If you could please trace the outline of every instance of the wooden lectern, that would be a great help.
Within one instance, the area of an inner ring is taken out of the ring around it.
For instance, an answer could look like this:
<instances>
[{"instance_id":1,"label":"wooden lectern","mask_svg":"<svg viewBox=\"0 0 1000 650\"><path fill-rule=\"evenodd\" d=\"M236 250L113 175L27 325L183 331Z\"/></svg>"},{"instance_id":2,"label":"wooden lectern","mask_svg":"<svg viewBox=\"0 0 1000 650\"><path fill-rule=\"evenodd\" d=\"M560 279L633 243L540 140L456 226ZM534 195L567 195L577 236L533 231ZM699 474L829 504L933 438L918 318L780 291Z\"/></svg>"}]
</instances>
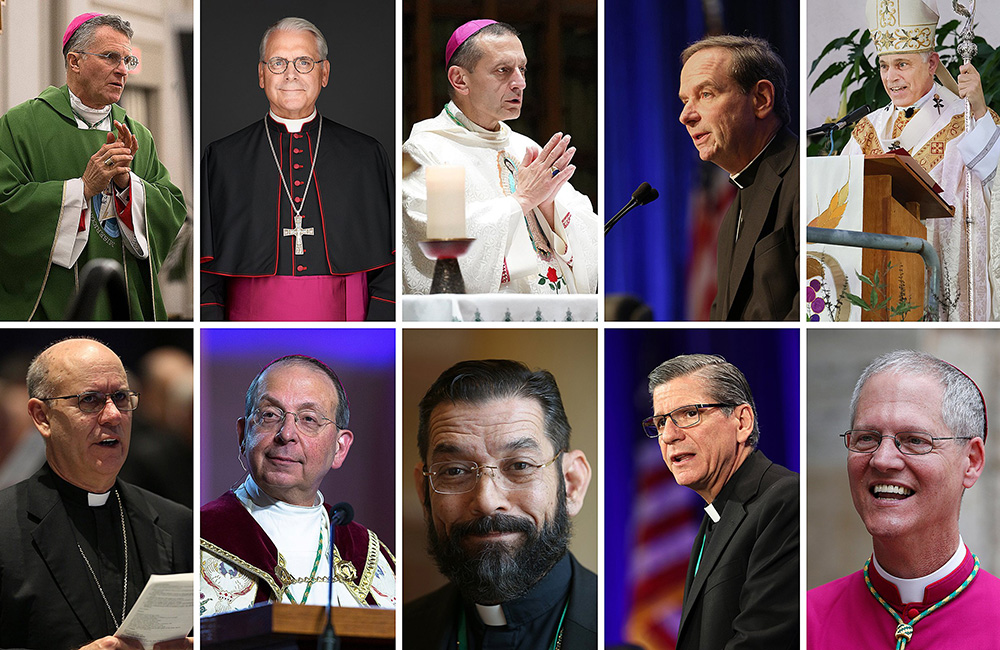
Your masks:
<instances>
[{"instance_id":1,"label":"wooden lectern","mask_svg":"<svg viewBox=\"0 0 1000 650\"><path fill-rule=\"evenodd\" d=\"M317 606L269 603L250 608L201 618L200 625L201 648L216 650L258 649L283 650L316 649L318 636L322 634L326 623L326 608ZM395 610L372 608L351 608L333 607L332 612L333 624L341 643L342 650L392 650L395 646Z\"/></svg>"},{"instance_id":2,"label":"wooden lectern","mask_svg":"<svg viewBox=\"0 0 1000 650\"><path fill-rule=\"evenodd\" d=\"M933 188L935 183L916 161L907 155L885 154L865 157L864 180L863 230L867 232L916 237L926 239L928 231L920 219L953 217L954 211ZM923 261L918 254L865 248L862 252L862 273L872 279L876 270L884 281L890 306L895 306L901 298L901 286L905 291L905 298L911 303L921 306L905 314L906 321L920 321L923 315L925 272ZM885 314L862 311L862 321L886 320ZM865 299L870 289L867 285L862 285ZM886 270L891 262L892 268L886 277Z\"/></svg>"}]
</instances>

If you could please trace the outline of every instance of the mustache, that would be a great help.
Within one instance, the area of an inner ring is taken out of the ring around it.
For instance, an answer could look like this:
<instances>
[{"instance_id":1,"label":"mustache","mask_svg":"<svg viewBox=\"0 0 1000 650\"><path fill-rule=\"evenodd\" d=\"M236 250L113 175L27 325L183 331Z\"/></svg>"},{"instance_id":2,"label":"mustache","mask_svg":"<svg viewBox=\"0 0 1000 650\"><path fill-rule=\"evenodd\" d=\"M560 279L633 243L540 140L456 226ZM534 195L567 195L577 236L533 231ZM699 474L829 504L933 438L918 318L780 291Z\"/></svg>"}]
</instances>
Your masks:
<instances>
[{"instance_id":1,"label":"mustache","mask_svg":"<svg viewBox=\"0 0 1000 650\"><path fill-rule=\"evenodd\" d=\"M524 533L530 536L536 532L534 524L527 518L504 514L496 514L453 525L450 535L455 540L470 536L479 536L494 533Z\"/></svg>"}]
</instances>

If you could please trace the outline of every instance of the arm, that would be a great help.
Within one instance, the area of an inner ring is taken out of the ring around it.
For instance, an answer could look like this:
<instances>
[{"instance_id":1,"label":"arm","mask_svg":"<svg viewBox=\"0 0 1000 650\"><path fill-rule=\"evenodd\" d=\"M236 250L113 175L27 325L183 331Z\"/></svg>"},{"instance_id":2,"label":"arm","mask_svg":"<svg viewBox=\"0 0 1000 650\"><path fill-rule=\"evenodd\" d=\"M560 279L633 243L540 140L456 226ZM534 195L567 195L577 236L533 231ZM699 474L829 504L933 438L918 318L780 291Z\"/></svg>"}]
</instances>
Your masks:
<instances>
[{"instance_id":1,"label":"arm","mask_svg":"<svg viewBox=\"0 0 1000 650\"><path fill-rule=\"evenodd\" d=\"M957 143L958 149L967 168L983 184L988 204L993 177L1000 161L1000 119L997 114L986 106L981 78L975 67L970 64L965 64L960 67L960 73L958 77L959 96L968 100L972 114L972 130L961 136Z\"/></svg>"},{"instance_id":2,"label":"arm","mask_svg":"<svg viewBox=\"0 0 1000 650\"><path fill-rule=\"evenodd\" d=\"M775 483L759 498L763 501L757 522L756 540L751 551L745 580L740 593L740 612L732 622L733 636L725 646L726 650L777 650L798 648L799 612L799 480L788 478Z\"/></svg>"}]
</instances>

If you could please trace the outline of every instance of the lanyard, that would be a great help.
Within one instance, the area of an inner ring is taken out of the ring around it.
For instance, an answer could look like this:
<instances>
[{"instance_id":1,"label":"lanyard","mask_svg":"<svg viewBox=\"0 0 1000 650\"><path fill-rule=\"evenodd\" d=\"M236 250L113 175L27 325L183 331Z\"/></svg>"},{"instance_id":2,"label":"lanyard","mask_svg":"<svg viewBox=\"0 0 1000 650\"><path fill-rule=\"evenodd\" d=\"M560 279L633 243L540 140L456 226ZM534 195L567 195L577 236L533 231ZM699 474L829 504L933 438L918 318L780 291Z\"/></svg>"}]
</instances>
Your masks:
<instances>
[{"instance_id":1,"label":"lanyard","mask_svg":"<svg viewBox=\"0 0 1000 650\"><path fill-rule=\"evenodd\" d=\"M468 638L465 610L463 606L461 609L458 633L457 650L472 650ZM561 647L563 622L568 608L568 598L560 618L555 637L550 646L550 650L557 650Z\"/></svg>"}]
</instances>

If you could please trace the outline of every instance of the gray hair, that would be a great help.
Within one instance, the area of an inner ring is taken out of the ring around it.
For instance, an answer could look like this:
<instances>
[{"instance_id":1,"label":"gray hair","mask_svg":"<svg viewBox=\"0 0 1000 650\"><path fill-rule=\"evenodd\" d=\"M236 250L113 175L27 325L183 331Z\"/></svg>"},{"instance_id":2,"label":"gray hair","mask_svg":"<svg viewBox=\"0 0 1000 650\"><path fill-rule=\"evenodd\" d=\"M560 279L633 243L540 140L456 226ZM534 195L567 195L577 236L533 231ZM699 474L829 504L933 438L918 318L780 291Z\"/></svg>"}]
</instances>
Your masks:
<instances>
[{"instance_id":1,"label":"gray hair","mask_svg":"<svg viewBox=\"0 0 1000 650\"><path fill-rule=\"evenodd\" d=\"M245 417L249 418L256 407L263 378L267 371L278 365L299 365L322 373L328 377L335 386L337 397L337 404L334 421L338 429L342 430L347 428L350 415L350 407L346 392L338 376L329 366L315 358L304 355L287 355L268 363L255 377L248 388L245 399Z\"/></svg>"},{"instance_id":2,"label":"gray hair","mask_svg":"<svg viewBox=\"0 0 1000 650\"><path fill-rule=\"evenodd\" d=\"M759 37L727 35L716 35L704 38L689 45L681 54L681 64L686 63L690 57L699 51L710 48L720 48L728 50L731 54L731 62L729 74L745 94L749 93L755 84L762 79L772 83L775 92L774 105L776 114L782 124L788 124L791 120L787 94L787 70L783 61L777 54L769 42Z\"/></svg>"},{"instance_id":3,"label":"gray hair","mask_svg":"<svg viewBox=\"0 0 1000 650\"><path fill-rule=\"evenodd\" d=\"M118 15L107 14L95 17L86 21L79 26L67 42L63 49L64 66L68 68L67 56L70 51L77 52L90 49L98 29L103 26L108 26L132 40L134 33L130 23L124 20Z\"/></svg>"},{"instance_id":4,"label":"gray hair","mask_svg":"<svg viewBox=\"0 0 1000 650\"><path fill-rule=\"evenodd\" d=\"M981 437L985 439L986 415L984 398L975 383L958 368L928 353L912 350L897 350L878 357L865 369L855 385L850 404L852 428L857 414L857 407L861 392L867 382L877 374L886 373L921 375L937 380L942 387L941 412L942 420L954 436L961 438Z\"/></svg>"},{"instance_id":5,"label":"gray hair","mask_svg":"<svg viewBox=\"0 0 1000 650\"><path fill-rule=\"evenodd\" d=\"M694 375L705 381L710 401L737 405L746 404L751 407L754 418L753 429L747 443L750 448L756 448L760 434L757 410L748 382L740 370L721 356L705 354L679 355L657 366L648 376L648 388L651 395L656 388L677 378ZM727 417L734 413L735 407L720 407Z\"/></svg>"},{"instance_id":6,"label":"gray hair","mask_svg":"<svg viewBox=\"0 0 1000 650\"><path fill-rule=\"evenodd\" d=\"M51 355L46 354L51 348L60 343L72 340L87 340L95 342L109 349L111 348L103 341L94 337L78 335L61 338L51 343L34 356L28 368L26 376L26 385L29 397L40 399L54 396L55 386L55 380L50 371Z\"/></svg>"},{"instance_id":7,"label":"gray hair","mask_svg":"<svg viewBox=\"0 0 1000 650\"><path fill-rule=\"evenodd\" d=\"M297 17L286 17L271 25L264 33L260 42L259 49L259 60L264 62L267 42L272 33L278 31L306 31L313 35L320 60L325 60L328 55L328 47L327 42L321 31L312 23L305 19Z\"/></svg>"}]
</instances>

